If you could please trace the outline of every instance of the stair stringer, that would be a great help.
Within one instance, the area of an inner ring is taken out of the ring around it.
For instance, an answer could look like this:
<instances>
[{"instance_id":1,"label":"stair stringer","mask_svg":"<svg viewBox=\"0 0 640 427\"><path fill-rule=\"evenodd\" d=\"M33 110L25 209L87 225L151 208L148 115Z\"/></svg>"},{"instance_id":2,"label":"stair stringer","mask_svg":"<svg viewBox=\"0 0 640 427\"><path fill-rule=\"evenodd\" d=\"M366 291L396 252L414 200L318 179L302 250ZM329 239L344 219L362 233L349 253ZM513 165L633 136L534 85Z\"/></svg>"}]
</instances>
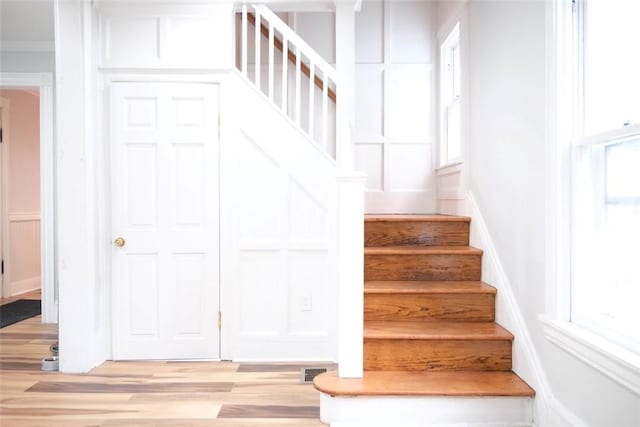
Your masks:
<instances>
[{"instance_id":1,"label":"stair stringer","mask_svg":"<svg viewBox=\"0 0 640 427\"><path fill-rule=\"evenodd\" d=\"M536 390L536 395L534 399L533 413L536 426L555 425L552 421L555 400L538 354L533 343L532 337L514 293L512 285L504 269L479 206L472 192L468 191L466 201L469 216L471 217L470 244L478 247L482 247L484 251L482 266L482 278L496 287L499 296L496 300L496 321L512 332L516 338L513 343L513 366L512 370Z\"/></svg>"},{"instance_id":2,"label":"stair stringer","mask_svg":"<svg viewBox=\"0 0 640 427\"><path fill-rule=\"evenodd\" d=\"M336 233L336 165L332 159L246 79L234 71L228 75L221 87L221 253L222 359L270 361L336 361L337 325L333 311L337 294L335 237Z\"/></svg>"}]
</instances>

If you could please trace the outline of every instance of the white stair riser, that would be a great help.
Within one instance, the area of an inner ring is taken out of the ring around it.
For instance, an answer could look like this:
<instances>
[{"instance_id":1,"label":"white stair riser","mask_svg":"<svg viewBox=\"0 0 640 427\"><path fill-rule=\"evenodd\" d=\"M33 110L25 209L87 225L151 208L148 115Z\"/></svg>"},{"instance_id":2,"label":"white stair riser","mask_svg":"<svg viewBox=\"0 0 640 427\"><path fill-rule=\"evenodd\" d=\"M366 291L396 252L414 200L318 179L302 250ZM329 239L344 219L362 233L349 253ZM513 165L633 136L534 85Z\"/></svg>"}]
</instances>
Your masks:
<instances>
[{"instance_id":1,"label":"white stair riser","mask_svg":"<svg viewBox=\"0 0 640 427\"><path fill-rule=\"evenodd\" d=\"M527 427L533 425L533 399L526 397L395 397L384 396L334 397L321 393L320 412L321 420L332 427L488 427Z\"/></svg>"}]
</instances>

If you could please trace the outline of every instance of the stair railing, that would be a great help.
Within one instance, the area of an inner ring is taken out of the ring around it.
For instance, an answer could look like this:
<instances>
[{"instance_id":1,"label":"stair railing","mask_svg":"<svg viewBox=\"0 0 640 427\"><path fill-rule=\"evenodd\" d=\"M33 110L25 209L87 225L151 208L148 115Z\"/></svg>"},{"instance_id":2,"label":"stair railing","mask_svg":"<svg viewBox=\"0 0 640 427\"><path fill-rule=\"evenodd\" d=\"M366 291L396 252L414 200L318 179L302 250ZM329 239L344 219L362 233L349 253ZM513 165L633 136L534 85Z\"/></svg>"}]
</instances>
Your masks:
<instances>
[{"instance_id":1,"label":"stair railing","mask_svg":"<svg viewBox=\"0 0 640 427\"><path fill-rule=\"evenodd\" d=\"M331 109L329 101L336 102L337 71L329 64L284 22L278 16L265 6L244 4L241 10L241 50L240 71L248 79L253 81L257 89L261 91L288 116L329 154L335 159L334 149L328 145L335 136L330 134ZM281 75L281 95L280 106L275 102L276 60L275 48L282 52ZM249 24L255 27L253 44L254 54L253 75L251 79L249 65ZM268 46L266 63L263 63L262 50L263 37L267 39ZM320 112L316 107L316 90L320 91L321 103ZM293 73L293 93L289 93L289 73ZM302 87L302 78L304 74L309 80L308 89ZM266 88L260 87L266 71ZM289 66L289 61L293 63L292 70ZM303 90L308 90L308 94L304 95ZM303 124L303 117L307 119ZM318 118L320 123L315 123Z\"/></svg>"}]
</instances>

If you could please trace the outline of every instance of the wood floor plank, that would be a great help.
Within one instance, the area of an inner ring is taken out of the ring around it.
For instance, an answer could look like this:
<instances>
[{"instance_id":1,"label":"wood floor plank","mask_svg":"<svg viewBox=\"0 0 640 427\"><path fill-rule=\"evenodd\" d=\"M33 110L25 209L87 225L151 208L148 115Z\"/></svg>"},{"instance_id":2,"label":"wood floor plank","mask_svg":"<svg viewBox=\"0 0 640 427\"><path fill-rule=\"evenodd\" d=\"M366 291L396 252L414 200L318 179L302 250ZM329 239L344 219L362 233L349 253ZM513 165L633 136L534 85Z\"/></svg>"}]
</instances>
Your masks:
<instances>
[{"instance_id":1,"label":"wood floor plank","mask_svg":"<svg viewBox=\"0 0 640 427\"><path fill-rule=\"evenodd\" d=\"M25 391L30 392L48 392L71 393L164 393L187 392L185 393L201 392L231 391L234 383L208 383L186 382L169 382L140 384L122 383L80 382L72 382L40 381Z\"/></svg>"},{"instance_id":2,"label":"wood floor plank","mask_svg":"<svg viewBox=\"0 0 640 427\"><path fill-rule=\"evenodd\" d=\"M233 405L223 405L217 418L319 418L319 406L303 406L281 405Z\"/></svg>"}]
</instances>

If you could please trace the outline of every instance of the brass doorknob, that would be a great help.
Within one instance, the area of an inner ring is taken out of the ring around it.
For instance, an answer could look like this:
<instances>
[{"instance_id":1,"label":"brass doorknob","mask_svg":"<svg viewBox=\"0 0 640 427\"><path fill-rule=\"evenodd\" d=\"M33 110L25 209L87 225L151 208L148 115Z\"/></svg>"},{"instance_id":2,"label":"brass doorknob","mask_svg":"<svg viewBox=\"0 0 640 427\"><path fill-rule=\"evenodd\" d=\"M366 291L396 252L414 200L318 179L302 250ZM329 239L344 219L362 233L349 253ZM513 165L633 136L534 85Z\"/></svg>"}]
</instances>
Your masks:
<instances>
[{"instance_id":1,"label":"brass doorknob","mask_svg":"<svg viewBox=\"0 0 640 427\"><path fill-rule=\"evenodd\" d=\"M124 247L126 242L124 238L120 237L119 237L114 240L114 242L115 246L120 247Z\"/></svg>"}]
</instances>

